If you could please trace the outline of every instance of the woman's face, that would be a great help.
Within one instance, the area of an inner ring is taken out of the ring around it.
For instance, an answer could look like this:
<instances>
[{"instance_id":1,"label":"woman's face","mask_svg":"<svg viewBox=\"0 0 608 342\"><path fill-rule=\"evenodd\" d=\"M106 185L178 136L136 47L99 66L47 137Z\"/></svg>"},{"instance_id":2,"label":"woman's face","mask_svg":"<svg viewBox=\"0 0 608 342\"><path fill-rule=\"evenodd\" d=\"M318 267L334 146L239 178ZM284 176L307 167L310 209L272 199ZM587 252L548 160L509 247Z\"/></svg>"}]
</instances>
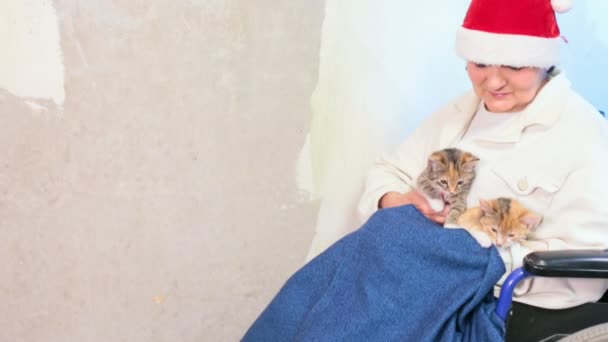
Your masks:
<instances>
[{"instance_id":1,"label":"woman's face","mask_svg":"<svg viewBox=\"0 0 608 342\"><path fill-rule=\"evenodd\" d=\"M538 92L546 82L546 69L528 67L526 68L516 68L505 66L493 66L467 62L467 69L468 75L472 83L477 96L483 99L487 110L491 112L515 112L523 110L534 98Z\"/></svg>"}]
</instances>

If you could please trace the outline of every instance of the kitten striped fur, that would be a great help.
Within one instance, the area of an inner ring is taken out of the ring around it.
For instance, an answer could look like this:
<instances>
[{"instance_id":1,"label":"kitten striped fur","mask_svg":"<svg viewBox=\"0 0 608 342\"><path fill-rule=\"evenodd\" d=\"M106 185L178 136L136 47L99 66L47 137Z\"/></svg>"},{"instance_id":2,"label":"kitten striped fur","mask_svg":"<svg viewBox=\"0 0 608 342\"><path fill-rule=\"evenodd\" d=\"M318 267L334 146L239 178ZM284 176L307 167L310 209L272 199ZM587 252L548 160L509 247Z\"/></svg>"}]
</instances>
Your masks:
<instances>
[{"instance_id":1,"label":"kitten striped fur","mask_svg":"<svg viewBox=\"0 0 608 342\"><path fill-rule=\"evenodd\" d=\"M517 242L521 242L527 238L528 234L532 231L543 221L541 216L525 208L522 204L515 200L507 198L498 198L490 200L481 200L479 206L468 209L458 218L458 225L468 231L484 247L488 247L493 244L499 247L506 247Z\"/></svg>"},{"instance_id":2,"label":"kitten striped fur","mask_svg":"<svg viewBox=\"0 0 608 342\"><path fill-rule=\"evenodd\" d=\"M466 199L475 178L475 167L479 159L471 153L454 148L447 148L433 153L429 156L427 166L417 179L417 188L420 193L428 198L441 201L450 204L451 208L446 218L446 225L456 224L458 218L466 209Z\"/></svg>"}]
</instances>

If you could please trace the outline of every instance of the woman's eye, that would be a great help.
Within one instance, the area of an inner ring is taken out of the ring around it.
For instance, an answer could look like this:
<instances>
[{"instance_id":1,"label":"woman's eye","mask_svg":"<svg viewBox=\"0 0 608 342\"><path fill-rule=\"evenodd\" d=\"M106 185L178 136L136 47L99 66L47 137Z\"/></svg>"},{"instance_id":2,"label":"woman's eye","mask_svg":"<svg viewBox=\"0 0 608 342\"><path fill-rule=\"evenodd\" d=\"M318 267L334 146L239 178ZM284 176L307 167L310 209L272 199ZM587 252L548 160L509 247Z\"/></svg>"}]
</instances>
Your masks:
<instances>
[{"instance_id":1,"label":"woman's eye","mask_svg":"<svg viewBox=\"0 0 608 342\"><path fill-rule=\"evenodd\" d=\"M492 227L491 229L495 234L497 231L498 230L494 227Z\"/></svg>"},{"instance_id":2,"label":"woman's eye","mask_svg":"<svg viewBox=\"0 0 608 342\"><path fill-rule=\"evenodd\" d=\"M507 68L514 71L519 71L523 69L524 69L524 67L520 67L508 66L504 66Z\"/></svg>"},{"instance_id":3,"label":"woman's eye","mask_svg":"<svg viewBox=\"0 0 608 342\"><path fill-rule=\"evenodd\" d=\"M475 66L478 68L484 68L488 66L486 64L476 63L475 62Z\"/></svg>"},{"instance_id":4,"label":"woman's eye","mask_svg":"<svg viewBox=\"0 0 608 342\"><path fill-rule=\"evenodd\" d=\"M509 234L508 236L511 238L515 237L515 234Z\"/></svg>"}]
</instances>

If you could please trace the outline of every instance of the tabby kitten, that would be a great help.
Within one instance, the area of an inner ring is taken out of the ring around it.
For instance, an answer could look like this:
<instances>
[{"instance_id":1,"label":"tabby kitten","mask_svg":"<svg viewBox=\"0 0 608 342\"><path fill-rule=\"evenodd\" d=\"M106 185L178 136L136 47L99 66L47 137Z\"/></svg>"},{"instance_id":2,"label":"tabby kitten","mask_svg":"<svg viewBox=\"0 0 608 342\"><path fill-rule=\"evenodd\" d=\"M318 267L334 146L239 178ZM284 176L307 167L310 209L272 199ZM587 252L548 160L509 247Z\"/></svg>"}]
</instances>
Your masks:
<instances>
[{"instance_id":1,"label":"tabby kitten","mask_svg":"<svg viewBox=\"0 0 608 342\"><path fill-rule=\"evenodd\" d=\"M442 211L446 203L452 205L446 219L446 225L453 225L457 223L457 219L466 210L466 198L475 177L475 167L479 159L471 153L454 148L447 148L433 153L429 156L427 166L417 179L417 189L427 200L432 209L438 212Z\"/></svg>"},{"instance_id":2,"label":"tabby kitten","mask_svg":"<svg viewBox=\"0 0 608 342\"><path fill-rule=\"evenodd\" d=\"M479 243L483 247L488 247L493 244L499 247L507 247L516 242L520 242L526 239L529 233L533 231L542 221L542 217L535 213L528 210L516 200L505 198L499 198L490 200L481 200L479 207L468 208L458 219L458 226L467 230Z\"/></svg>"}]
</instances>

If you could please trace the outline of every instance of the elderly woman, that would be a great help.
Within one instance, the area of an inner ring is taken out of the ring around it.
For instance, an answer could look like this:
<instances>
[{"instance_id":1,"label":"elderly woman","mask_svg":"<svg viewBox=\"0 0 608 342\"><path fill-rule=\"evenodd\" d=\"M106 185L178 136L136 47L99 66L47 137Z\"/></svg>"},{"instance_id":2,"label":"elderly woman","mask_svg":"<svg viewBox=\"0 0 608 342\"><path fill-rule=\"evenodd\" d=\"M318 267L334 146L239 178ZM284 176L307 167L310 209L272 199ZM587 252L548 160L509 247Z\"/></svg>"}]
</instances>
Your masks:
<instances>
[{"instance_id":1,"label":"elderly woman","mask_svg":"<svg viewBox=\"0 0 608 342\"><path fill-rule=\"evenodd\" d=\"M561 39L554 12L566 10L568 6L555 0L473 0L457 36L457 51L464 59L473 90L450 103L435 113L401 145L393 156L379 160L370 173L359 207L361 216L368 221L363 227L340 240L294 274L246 334L244 340L322 340L491 341L503 339L504 325L494 314L495 300L492 292L499 288L505 274L520 265L524 256L534 250L608 248L608 124L596 109L573 91L564 73L558 67ZM463 229L442 229L448 208L436 213L416 189L416 178L425 169L430 153L450 146L469 151L479 158L476 168L477 175L467 198L467 206L476 206L480 200L504 197L515 199L529 209L544 216L543 222L531 235L525 246L514 244L507 248L483 248ZM519 284L513 300L547 308L565 308L600 299L608 285L605 280L535 278Z\"/></svg>"},{"instance_id":2,"label":"elderly woman","mask_svg":"<svg viewBox=\"0 0 608 342\"><path fill-rule=\"evenodd\" d=\"M560 32L549 0L503 1L476 0L472 2L457 38L457 51L467 62L465 66L474 89L435 113L402 144L394 156L379 160L370 173L359 208L362 217L368 217L378 209L412 204L429 219L443 224L447 209L442 212L433 212L424 197L414 190L415 179L425 166L428 155L433 151L448 147L456 147L471 152L480 158L477 168L477 177L468 196L468 206L477 206L480 199L507 197L515 199L544 217L543 223L531 234L525 248L517 243L500 251L508 272L521 265L524 256L534 250L608 248L608 124L596 109L573 90L564 72L555 67L559 60ZM548 308L564 308L598 300L608 287L605 280L537 278L525 281L516 288L515 301Z\"/></svg>"}]
</instances>

